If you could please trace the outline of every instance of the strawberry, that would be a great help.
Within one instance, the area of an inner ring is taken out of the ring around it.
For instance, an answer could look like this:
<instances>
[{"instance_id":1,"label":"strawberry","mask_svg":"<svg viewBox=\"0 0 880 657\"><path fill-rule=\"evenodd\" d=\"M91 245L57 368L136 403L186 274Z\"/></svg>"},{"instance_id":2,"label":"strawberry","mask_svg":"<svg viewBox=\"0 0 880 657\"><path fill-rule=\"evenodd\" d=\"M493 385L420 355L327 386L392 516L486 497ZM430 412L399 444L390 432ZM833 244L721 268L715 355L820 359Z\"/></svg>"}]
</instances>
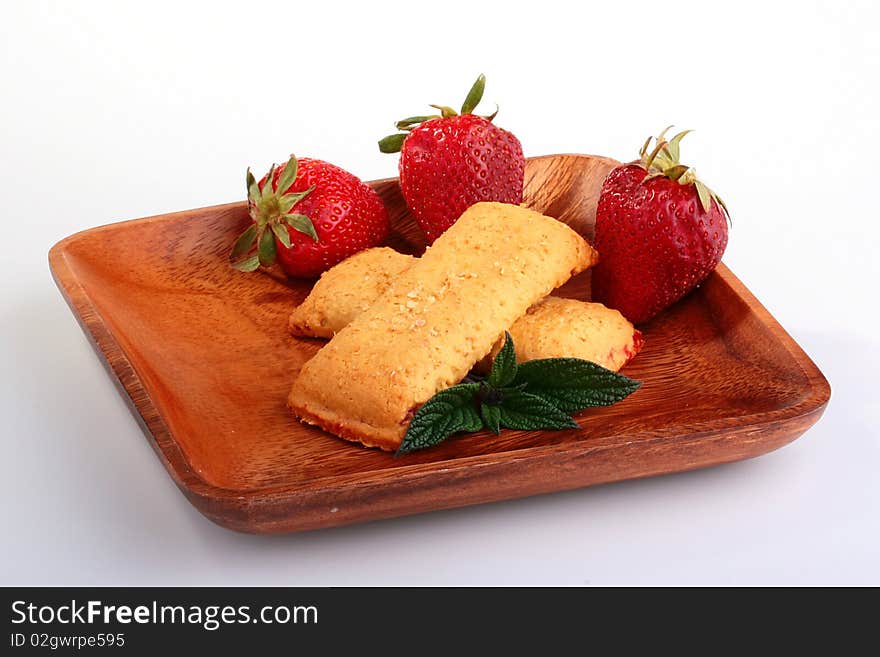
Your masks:
<instances>
[{"instance_id":1,"label":"strawberry","mask_svg":"<svg viewBox=\"0 0 880 657\"><path fill-rule=\"evenodd\" d=\"M603 183L596 215L595 245L601 260L592 273L593 299L618 310L635 324L649 320L700 284L715 268L721 259L728 241L728 211L721 198L696 177L695 170L679 162L679 142L689 131L680 132L667 142L664 138L665 130L656 139L655 148L649 153L650 137L640 151L640 160L614 168Z\"/></svg>"},{"instance_id":2,"label":"strawberry","mask_svg":"<svg viewBox=\"0 0 880 657\"><path fill-rule=\"evenodd\" d=\"M258 184L248 168L246 180L248 192L248 211L253 222L236 241L231 256L234 268L244 271L255 271L260 265L271 266L276 260L288 276L314 277L357 252L380 244L387 236L390 226L387 210L374 190L350 173L332 164L316 159L303 158L298 160L292 155L287 163L277 168L273 166Z\"/></svg>"},{"instance_id":3,"label":"strawberry","mask_svg":"<svg viewBox=\"0 0 880 657\"><path fill-rule=\"evenodd\" d=\"M496 126L492 122L497 112L485 117L472 114L482 97L486 78L481 74L464 100L460 114L450 107L430 105L441 111L440 115L414 116L397 122L396 127L404 132L388 136L379 142L380 151L387 153L400 152L399 168L400 186L408 208L426 235L429 244L453 224L468 207L480 201L494 201L519 204L522 200L525 166L521 144L513 134Z\"/></svg>"}]
</instances>

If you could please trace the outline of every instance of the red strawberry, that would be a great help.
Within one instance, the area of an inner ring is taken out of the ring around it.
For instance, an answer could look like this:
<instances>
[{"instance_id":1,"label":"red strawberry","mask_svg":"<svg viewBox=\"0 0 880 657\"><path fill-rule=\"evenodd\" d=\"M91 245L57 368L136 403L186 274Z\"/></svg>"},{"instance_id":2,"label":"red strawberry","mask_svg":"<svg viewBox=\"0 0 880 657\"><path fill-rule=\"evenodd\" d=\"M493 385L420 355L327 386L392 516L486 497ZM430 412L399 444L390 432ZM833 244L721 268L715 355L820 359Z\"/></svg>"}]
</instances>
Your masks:
<instances>
[{"instance_id":1,"label":"red strawberry","mask_svg":"<svg viewBox=\"0 0 880 657\"><path fill-rule=\"evenodd\" d=\"M679 143L688 131L681 132L666 142L663 130L651 154L646 153L652 139L647 140L640 153L642 159L613 169L603 184L596 215L595 245L601 260L592 273L593 299L618 310L633 323L645 322L695 288L712 272L720 261L728 241L728 213L723 201L696 177L695 170L679 163Z\"/></svg>"},{"instance_id":2,"label":"red strawberry","mask_svg":"<svg viewBox=\"0 0 880 657\"><path fill-rule=\"evenodd\" d=\"M460 114L449 107L434 105L442 114L411 117L397 122L397 128L406 132L389 136L379 142L380 150L386 153L400 152L399 171L401 189L409 210L425 233L429 244L453 224L468 207L480 201L494 201L517 204L522 202L525 163L521 144L513 134L495 126L492 121L497 113L485 117L472 114L482 97L486 78L481 74L466 97Z\"/></svg>"},{"instance_id":3,"label":"red strawberry","mask_svg":"<svg viewBox=\"0 0 880 657\"><path fill-rule=\"evenodd\" d=\"M378 245L386 238L390 227L387 211L376 192L349 172L321 160L303 158L299 161L292 155L287 163L276 169L274 165L258 184L248 168L247 175L248 207L253 223L236 241L231 256L235 268L244 271L253 271L261 265L268 266L277 261L289 276L314 277L358 251Z\"/></svg>"}]
</instances>

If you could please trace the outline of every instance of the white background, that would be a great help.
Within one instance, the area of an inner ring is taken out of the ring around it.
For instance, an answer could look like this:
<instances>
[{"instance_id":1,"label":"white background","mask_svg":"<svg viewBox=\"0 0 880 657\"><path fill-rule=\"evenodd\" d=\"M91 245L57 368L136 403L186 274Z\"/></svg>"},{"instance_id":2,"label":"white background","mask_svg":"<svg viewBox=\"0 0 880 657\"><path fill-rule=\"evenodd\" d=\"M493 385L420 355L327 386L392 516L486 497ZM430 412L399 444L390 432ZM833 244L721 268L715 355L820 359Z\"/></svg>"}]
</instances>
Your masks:
<instances>
[{"instance_id":1,"label":"white background","mask_svg":"<svg viewBox=\"0 0 880 657\"><path fill-rule=\"evenodd\" d=\"M880 441L878 437L878 243L880 18L877 2L738 3L724 10L706 2L408 2L334 3L4 2L0 11L0 188L4 282L0 286L0 474L1 584L880 584ZM502 106L496 122L519 135L527 155L578 151L631 159L646 136L670 123L697 130L684 141L683 156L727 201L735 220L725 261L815 360L832 384L833 398L821 422L790 446L757 460L685 474L292 536L258 538L221 529L200 516L172 485L51 281L45 255L52 244L70 233L108 222L241 199L245 166L260 170L292 151L333 161L366 179L396 175L396 157L379 155L374 142L392 130L392 120L421 112L429 102L457 105L479 71L488 74L486 101Z\"/></svg>"}]
</instances>

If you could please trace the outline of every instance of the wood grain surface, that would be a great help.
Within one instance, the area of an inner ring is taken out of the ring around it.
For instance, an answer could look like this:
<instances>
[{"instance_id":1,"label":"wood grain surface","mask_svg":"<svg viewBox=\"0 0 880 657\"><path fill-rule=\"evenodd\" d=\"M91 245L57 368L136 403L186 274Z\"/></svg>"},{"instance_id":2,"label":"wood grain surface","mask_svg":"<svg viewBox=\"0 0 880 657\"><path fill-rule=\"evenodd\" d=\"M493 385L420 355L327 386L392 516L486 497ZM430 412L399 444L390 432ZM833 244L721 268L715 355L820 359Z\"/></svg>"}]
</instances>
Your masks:
<instances>
[{"instance_id":1,"label":"wood grain surface","mask_svg":"<svg viewBox=\"0 0 880 657\"><path fill-rule=\"evenodd\" d=\"M279 272L243 274L229 268L227 256L232 240L249 222L244 202L113 224L81 232L58 243L48 256L56 282L128 402L169 473L190 501L211 520L235 530L269 533L298 531L537 494L626 479L699 468L761 455L792 441L820 418L831 392L827 382L810 359L723 264L699 289L645 326L646 348L623 372L644 383L638 392L615 406L585 411L577 416L582 429L557 432L505 431L498 437L486 432L454 438L434 449L400 457L347 442L294 420L284 403L297 369L323 344L318 340L290 338L285 327L290 309L307 295L312 282L285 279ZM526 170L525 204L559 218L591 238L600 184L616 161L578 154L529 158ZM395 178L372 183L388 207L396 230L388 244L412 254L424 250L419 231L408 215ZM589 278L582 274L561 289L564 296L589 298Z\"/></svg>"}]
</instances>

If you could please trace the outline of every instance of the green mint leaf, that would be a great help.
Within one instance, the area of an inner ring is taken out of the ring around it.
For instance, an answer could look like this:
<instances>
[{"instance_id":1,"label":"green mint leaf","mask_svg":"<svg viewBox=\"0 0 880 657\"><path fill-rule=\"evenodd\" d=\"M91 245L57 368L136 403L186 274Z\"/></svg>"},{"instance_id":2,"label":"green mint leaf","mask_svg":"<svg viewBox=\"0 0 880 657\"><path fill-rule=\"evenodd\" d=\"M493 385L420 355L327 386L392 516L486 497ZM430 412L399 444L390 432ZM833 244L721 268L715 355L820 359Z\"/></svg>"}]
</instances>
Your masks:
<instances>
[{"instance_id":1,"label":"green mint leaf","mask_svg":"<svg viewBox=\"0 0 880 657\"><path fill-rule=\"evenodd\" d=\"M437 393L416 412L396 454L402 454L436 445L455 433L477 431L485 427L498 434L502 427L520 430L550 430L575 429L579 426L569 414L587 407L610 405L625 398L639 387L640 383L588 361L572 358L543 359L517 364L513 342L509 334L505 334L505 343L494 359L489 376L480 382L468 377L465 382Z\"/></svg>"},{"instance_id":2,"label":"green mint leaf","mask_svg":"<svg viewBox=\"0 0 880 657\"><path fill-rule=\"evenodd\" d=\"M397 452L398 455L407 453L436 445L456 432L472 432L480 430L483 426L483 421L476 408L476 396L480 386L476 383L457 385L437 393L416 412Z\"/></svg>"},{"instance_id":3,"label":"green mint leaf","mask_svg":"<svg viewBox=\"0 0 880 657\"><path fill-rule=\"evenodd\" d=\"M500 433L500 429L501 411L499 406L495 405L491 405L484 403L480 403L480 413L487 428L497 435Z\"/></svg>"},{"instance_id":4,"label":"green mint leaf","mask_svg":"<svg viewBox=\"0 0 880 657\"><path fill-rule=\"evenodd\" d=\"M505 331L505 340L501 349L495 357L493 361L490 373L485 381L490 387L498 388L506 386L513 382L517 372L517 365L515 351L512 339L509 333Z\"/></svg>"},{"instance_id":5,"label":"green mint leaf","mask_svg":"<svg viewBox=\"0 0 880 657\"><path fill-rule=\"evenodd\" d=\"M553 358L529 361L519 364L514 384L526 384L526 392L540 397L568 414L588 407L610 405L625 398L637 390L641 384L621 374L613 372L589 361L573 358Z\"/></svg>"},{"instance_id":6,"label":"green mint leaf","mask_svg":"<svg viewBox=\"0 0 880 657\"><path fill-rule=\"evenodd\" d=\"M569 428L574 429L579 426L570 416L542 397L519 390L512 389L505 392L502 404L496 407L500 413L500 424L511 429L528 430L547 429L556 430Z\"/></svg>"}]
</instances>

